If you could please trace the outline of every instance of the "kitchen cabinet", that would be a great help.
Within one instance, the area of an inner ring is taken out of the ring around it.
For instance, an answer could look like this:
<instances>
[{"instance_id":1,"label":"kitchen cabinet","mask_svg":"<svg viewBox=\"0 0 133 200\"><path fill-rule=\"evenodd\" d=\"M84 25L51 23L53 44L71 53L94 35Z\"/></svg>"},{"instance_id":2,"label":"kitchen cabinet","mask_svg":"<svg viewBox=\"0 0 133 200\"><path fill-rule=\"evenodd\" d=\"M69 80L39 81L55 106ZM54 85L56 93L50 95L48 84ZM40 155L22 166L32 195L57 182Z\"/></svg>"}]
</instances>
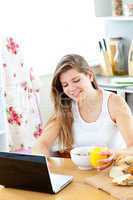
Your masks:
<instances>
[{"instance_id":1,"label":"kitchen cabinet","mask_svg":"<svg viewBox=\"0 0 133 200\"><path fill-rule=\"evenodd\" d=\"M130 85L126 84L118 84L114 83L114 81L113 80L117 78L121 78L120 79L123 77L108 77L98 76L96 77L98 82L99 86L105 89L105 90L113 92L122 96L128 104L133 114L133 83L129 84ZM124 75L123 79L126 78L127 78L127 76L125 77Z\"/></svg>"},{"instance_id":2,"label":"kitchen cabinet","mask_svg":"<svg viewBox=\"0 0 133 200\"><path fill-rule=\"evenodd\" d=\"M96 17L103 17L112 16L112 1L110 0L94 0L94 5L95 13Z\"/></svg>"},{"instance_id":3,"label":"kitchen cabinet","mask_svg":"<svg viewBox=\"0 0 133 200\"><path fill-rule=\"evenodd\" d=\"M104 37L108 38L121 37L125 39L125 59L126 67L128 67L128 56L129 48L133 39L133 16L112 16L112 0L94 0L94 6L95 16L96 16L98 20L102 21L101 33L102 31ZM126 0L126 1L123 0L123 2L130 2ZM133 0L132 0L132 4L133 2Z\"/></svg>"},{"instance_id":4,"label":"kitchen cabinet","mask_svg":"<svg viewBox=\"0 0 133 200\"><path fill-rule=\"evenodd\" d=\"M98 20L102 20L104 29L104 33L103 37L109 38L116 37L123 37L125 40L125 57L126 67L128 67L128 55L129 49L131 42L133 39L133 16L112 16L112 0L94 0L94 4L95 16L96 16ZM100 86L109 91L110 91L114 92L123 96L130 107L133 114L133 85L129 87L126 86L128 85L123 86L118 84L111 84L111 80L114 78L108 77L99 77L98 80Z\"/></svg>"},{"instance_id":5,"label":"kitchen cabinet","mask_svg":"<svg viewBox=\"0 0 133 200\"><path fill-rule=\"evenodd\" d=\"M133 16L124 16L124 6L125 2L123 0L123 5L122 7L123 11L123 15L119 16L113 16L113 8L112 4L113 0L94 0L94 5L95 15L96 17L100 17L106 20L124 21L133 21ZM128 2L127 0L126 2ZM133 4L133 1L132 2Z\"/></svg>"},{"instance_id":6,"label":"kitchen cabinet","mask_svg":"<svg viewBox=\"0 0 133 200\"><path fill-rule=\"evenodd\" d=\"M95 15L99 21L102 21L101 32L103 33L103 37L110 38L121 37L125 39L125 59L126 67L128 67L128 56L129 48L133 39L133 16L123 16L125 15L117 16L112 16L112 1L114 0L94 0L94 9ZM133 4L133 0L123 0L123 7L124 9L124 4L130 2L130 3L132 2Z\"/></svg>"}]
</instances>

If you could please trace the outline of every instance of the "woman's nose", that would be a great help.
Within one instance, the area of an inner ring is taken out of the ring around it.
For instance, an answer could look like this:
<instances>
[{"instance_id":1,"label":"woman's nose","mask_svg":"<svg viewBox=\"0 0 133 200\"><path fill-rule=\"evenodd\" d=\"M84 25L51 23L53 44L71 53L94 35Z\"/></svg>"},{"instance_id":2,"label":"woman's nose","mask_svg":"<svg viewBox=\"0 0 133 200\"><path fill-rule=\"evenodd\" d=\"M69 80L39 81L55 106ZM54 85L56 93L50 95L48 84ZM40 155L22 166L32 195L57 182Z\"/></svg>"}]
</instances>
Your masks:
<instances>
[{"instance_id":1,"label":"woman's nose","mask_svg":"<svg viewBox=\"0 0 133 200\"><path fill-rule=\"evenodd\" d=\"M69 89L70 91L74 91L75 89L75 85L74 87L72 83L70 86L69 84Z\"/></svg>"}]
</instances>

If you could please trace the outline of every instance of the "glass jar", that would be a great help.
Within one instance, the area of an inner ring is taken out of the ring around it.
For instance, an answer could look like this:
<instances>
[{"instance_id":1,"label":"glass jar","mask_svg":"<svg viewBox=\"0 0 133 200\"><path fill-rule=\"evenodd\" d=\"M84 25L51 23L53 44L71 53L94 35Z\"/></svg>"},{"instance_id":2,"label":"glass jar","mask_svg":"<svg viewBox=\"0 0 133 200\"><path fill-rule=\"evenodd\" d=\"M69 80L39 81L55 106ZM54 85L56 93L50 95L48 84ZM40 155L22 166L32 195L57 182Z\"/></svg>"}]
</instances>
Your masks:
<instances>
[{"instance_id":1,"label":"glass jar","mask_svg":"<svg viewBox=\"0 0 133 200\"><path fill-rule=\"evenodd\" d=\"M120 38L122 37L118 38L110 38L109 44L110 50L109 59L110 57L110 62L112 66L112 70L114 75L127 75L127 71L125 63L125 43L124 38Z\"/></svg>"},{"instance_id":2,"label":"glass jar","mask_svg":"<svg viewBox=\"0 0 133 200\"><path fill-rule=\"evenodd\" d=\"M124 5L124 15L127 16L133 16L133 3L128 3Z\"/></svg>"},{"instance_id":3,"label":"glass jar","mask_svg":"<svg viewBox=\"0 0 133 200\"><path fill-rule=\"evenodd\" d=\"M115 16L119 16L123 15L123 9L122 0L112 0L112 15Z\"/></svg>"}]
</instances>

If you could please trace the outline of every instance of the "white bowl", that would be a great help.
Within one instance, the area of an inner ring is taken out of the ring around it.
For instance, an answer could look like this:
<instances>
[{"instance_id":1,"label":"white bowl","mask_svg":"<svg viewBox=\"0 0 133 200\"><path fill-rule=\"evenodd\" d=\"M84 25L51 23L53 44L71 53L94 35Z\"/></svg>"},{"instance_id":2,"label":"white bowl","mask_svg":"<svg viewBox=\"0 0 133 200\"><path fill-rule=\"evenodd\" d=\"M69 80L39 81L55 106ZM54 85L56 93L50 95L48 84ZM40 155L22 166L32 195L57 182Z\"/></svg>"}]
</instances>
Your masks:
<instances>
[{"instance_id":1,"label":"white bowl","mask_svg":"<svg viewBox=\"0 0 133 200\"><path fill-rule=\"evenodd\" d=\"M93 168L92 167L90 163L90 158L89 153L94 146L83 146L81 147L77 147L73 149L70 151L71 159L75 165L77 165L79 169L85 170Z\"/></svg>"}]
</instances>

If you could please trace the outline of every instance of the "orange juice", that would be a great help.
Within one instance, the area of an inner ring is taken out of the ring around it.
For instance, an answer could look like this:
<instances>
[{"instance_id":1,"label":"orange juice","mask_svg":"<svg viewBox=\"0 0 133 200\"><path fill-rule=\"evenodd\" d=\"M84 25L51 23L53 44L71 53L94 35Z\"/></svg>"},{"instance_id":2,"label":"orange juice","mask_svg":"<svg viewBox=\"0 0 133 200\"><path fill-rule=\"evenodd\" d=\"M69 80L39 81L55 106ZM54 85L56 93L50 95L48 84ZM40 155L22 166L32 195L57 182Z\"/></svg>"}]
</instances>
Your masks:
<instances>
[{"instance_id":1,"label":"orange juice","mask_svg":"<svg viewBox=\"0 0 133 200\"><path fill-rule=\"evenodd\" d=\"M94 168L99 167L103 165L103 163L101 163L98 161L104 159L108 158L108 155L101 155L100 152L105 152L110 150L106 147L95 147L91 150L90 155L90 162L91 164Z\"/></svg>"}]
</instances>

